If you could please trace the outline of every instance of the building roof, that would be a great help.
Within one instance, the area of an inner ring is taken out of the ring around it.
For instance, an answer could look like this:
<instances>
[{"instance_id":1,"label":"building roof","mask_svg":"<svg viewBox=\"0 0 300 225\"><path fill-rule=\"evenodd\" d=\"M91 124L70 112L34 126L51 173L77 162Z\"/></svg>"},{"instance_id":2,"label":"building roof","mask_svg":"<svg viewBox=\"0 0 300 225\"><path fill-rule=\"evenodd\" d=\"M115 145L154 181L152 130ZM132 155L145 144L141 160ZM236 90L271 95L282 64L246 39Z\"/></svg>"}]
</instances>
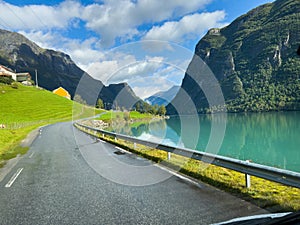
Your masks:
<instances>
[{"instance_id":1,"label":"building roof","mask_svg":"<svg viewBox=\"0 0 300 225\"><path fill-rule=\"evenodd\" d=\"M64 87L60 87L58 88L54 90L53 89L53 93L57 94L58 95L66 98L71 99L71 97L68 91L63 88Z\"/></svg>"},{"instance_id":2,"label":"building roof","mask_svg":"<svg viewBox=\"0 0 300 225\"><path fill-rule=\"evenodd\" d=\"M5 66L1 65L0 64L0 69L5 70L10 72L15 73L13 70Z\"/></svg>"},{"instance_id":3,"label":"building roof","mask_svg":"<svg viewBox=\"0 0 300 225\"><path fill-rule=\"evenodd\" d=\"M23 73L19 73L15 74L18 76L22 76L22 75L26 76L30 76L30 73L28 72L21 72Z\"/></svg>"},{"instance_id":4,"label":"building roof","mask_svg":"<svg viewBox=\"0 0 300 225\"><path fill-rule=\"evenodd\" d=\"M12 77L12 75L4 71L0 71L0 76Z\"/></svg>"}]
</instances>

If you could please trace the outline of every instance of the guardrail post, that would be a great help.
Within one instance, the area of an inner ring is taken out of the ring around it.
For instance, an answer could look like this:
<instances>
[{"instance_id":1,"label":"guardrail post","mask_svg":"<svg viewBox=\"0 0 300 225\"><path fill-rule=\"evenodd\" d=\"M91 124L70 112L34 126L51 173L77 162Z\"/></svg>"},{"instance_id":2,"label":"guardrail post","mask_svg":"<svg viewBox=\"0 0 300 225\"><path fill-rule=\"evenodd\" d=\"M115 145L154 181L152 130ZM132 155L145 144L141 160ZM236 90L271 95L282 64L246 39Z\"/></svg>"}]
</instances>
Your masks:
<instances>
[{"instance_id":1,"label":"guardrail post","mask_svg":"<svg viewBox=\"0 0 300 225\"><path fill-rule=\"evenodd\" d=\"M115 137L114 139L116 143L117 139L117 138Z\"/></svg>"},{"instance_id":2,"label":"guardrail post","mask_svg":"<svg viewBox=\"0 0 300 225\"><path fill-rule=\"evenodd\" d=\"M171 152L168 152L168 160L172 159L171 158Z\"/></svg>"},{"instance_id":3,"label":"guardrail post","mask_svg":"<svg viewBox=\"0 0 300 225\"><path fill-rule=\"evenodd\" d=\"M245 174L245 180L246 188L250 188L251 186L251 176L249 174ZM246 160L246 162L251 162L248 160Z\"/></svg>"},{"instance_id":4,"label":"guardrail post","mask_svg":"<svg viewBox=\"0 0 300 225\"><path fill-rule=\"evenodd\" d=\"M102 137L104 138L104 133L102 133Z\"/></svg>"},{"instance_id":5,"label":"guardrail post","mask_svg":"<svg viewBox=\"0 0 300 225\"><path fill-rule=\"evenodd\" d=\"M136 149L136 143L134 141L134 149Z\"/></svg>"},{"instance_id":6,"label":"guardrail post","mask_svg":"<svg viewBox=\"0 0 300 225\"><path fill-rule=\"evenodd\" d=\"M250 188L251 186L251 176L249 174L245 174L245 176L246 188Z\"/></svg>"}]
</instances>

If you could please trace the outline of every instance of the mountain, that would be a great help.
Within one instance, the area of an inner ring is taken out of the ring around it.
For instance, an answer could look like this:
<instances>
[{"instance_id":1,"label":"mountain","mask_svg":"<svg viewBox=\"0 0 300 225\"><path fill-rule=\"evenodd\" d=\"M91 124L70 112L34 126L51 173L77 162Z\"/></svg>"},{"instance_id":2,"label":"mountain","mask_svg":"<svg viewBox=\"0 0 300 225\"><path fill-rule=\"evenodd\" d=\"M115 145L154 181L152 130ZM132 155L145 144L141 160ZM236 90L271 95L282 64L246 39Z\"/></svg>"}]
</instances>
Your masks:
<instances>
[{"instance_id":1,"label":"mountain","mask_svg":"<svg viewBox=\"0 0 300 225\"><path fill-rule=\"evenodd\" d=\"M162 105L166 106L167 104L171 102L171 101L176 95L180 88L180 86L174 86L169 89L169 90L156 93L153 95L145 99L146 102L152 105L156 105L156 104L160 106Z\"/></svg>"},{"instance_id":2,"label":"mountain","mask_svg":"<svg viewBox=\"0 0 300 225\"><path fill-rule=\"evenodd\" d=\"M167 109L170 114L176 113L174 105L180 105L183 109L183 113L191 113L190 108L186 106L186 102L180 99L184 91L188 94L198 113L217 111L225 110L222 105L213 104L209 104L204 93L205 92L205 83L212 88L214 84L207 81L204 74L209 74L208 69L203 65L208 65L220 85L226 104L227 110L231 112L289 110L300 110L300 59L297 52L300 42L300 35L299 31L300 23L300 1L288 0L278 0L274 2L262 5L241 16L235 20L229 25L221 29L211 29L197 44L195 50L195 54L188 67L181 86L182 88ZM206 88L208 92L210 88Z\"/></svg>"},{"instance_id":3,"label":"mountain","mask_svg":"<svg viewBox=\"0 0 300 225\"><path fill-rule=\"evenodd\" d=\"M131 103L139 100L139 99L127 84L114 84L106 86L100 81L93 78L78 67L72 60L69 55L56 51L41 48L37 45L20 34L0 29L0 64L4 65L18 72L30 72L33 80L35 81L35 68L38 72L38 84L39 86L51 91L61 86L67 90L74 99L74 94L77 94L90 105L94 105L99 97L106 103L109 108L113 105L115 100L119 101L117 106L129 108L134 104ZM126 98L126 102L120 95L121 91Z\"/></svg>"}]
</instances>

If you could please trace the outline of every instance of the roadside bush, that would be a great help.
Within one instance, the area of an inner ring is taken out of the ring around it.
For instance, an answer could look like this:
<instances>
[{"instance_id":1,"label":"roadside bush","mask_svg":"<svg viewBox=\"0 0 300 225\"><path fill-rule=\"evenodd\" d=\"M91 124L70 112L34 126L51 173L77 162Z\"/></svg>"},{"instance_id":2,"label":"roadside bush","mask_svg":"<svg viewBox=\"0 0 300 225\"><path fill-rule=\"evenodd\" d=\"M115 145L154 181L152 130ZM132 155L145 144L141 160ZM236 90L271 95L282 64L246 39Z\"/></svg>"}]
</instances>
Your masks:
<instances>
[{"instance_id":1,"label":"roadside bush","mask_svg":"<svg viewBox=\"0 0 300 225\"><path fill-rule=\"evenodd\" d=\"M35 85L35 81L33 80L28 80L31 84L33 87Z\"/></svg>"},{"instance_id":2,"label":"roadside bush","mask_svg":"<svg viewBox=\"0 0 300 225\"><path fill-rule=\"evenodd\" d=\"M13 83L14 81L12 78L8 77L0 77L0 83L8 84L9 85Z\"/></svg>"},{"instance_id":3,"label":"roadside bush","mask_svg":"<svg viewBox=\"0 0 300 225\"><path fill-rule=\"evenodd\" d=\"M123 116L125 121L127 121L127 123L130 119L130 112L126 111L127 112L124 112Z\"/></svg>"},{"instance_id":4,"label":"roadside bush","mask_svg":"<svg viewBox=\"0 0 300 225\"><path fill-rule=\"evenodd\" d=\"M17 82L13 82L12 84L11 82L11 87L15 89L18 89L18 83Z\"/></svg>"}]
</instances>

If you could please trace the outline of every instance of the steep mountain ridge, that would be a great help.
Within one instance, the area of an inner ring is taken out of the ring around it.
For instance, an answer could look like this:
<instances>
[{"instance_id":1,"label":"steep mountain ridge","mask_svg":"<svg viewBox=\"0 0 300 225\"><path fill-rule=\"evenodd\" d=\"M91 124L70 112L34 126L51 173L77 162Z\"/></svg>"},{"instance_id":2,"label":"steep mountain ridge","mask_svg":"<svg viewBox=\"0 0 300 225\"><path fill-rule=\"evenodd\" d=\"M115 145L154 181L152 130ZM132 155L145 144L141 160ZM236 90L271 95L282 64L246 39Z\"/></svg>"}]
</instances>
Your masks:
<instances>
[{"instance_id":1,"label":"steep mountain ridge","mask_svg":"<svg viewBox=\"0 0 300 225\"><path fill-rule=\"evenodd\" d=\"M108 86L104 86L102 82L93 78L77 66L67 54L53 50L43 49L20 34L0 29L0 64L10 67L10 68L19 72L28 71L32 76L32 78L35 82L35 68L38 72L38 82L39 86L51 91L61 86L69 92L73 98L75 94L79 94L88 104L94 105L99 97L109 106L112 106L115 99L119 94L120 91L127 96L128 100L124 103L121 101L118 103L120 107L129 107L128 102L138 101L139 99L127 84L119 84ZM82 78L84 78L84 84L78 85L82 82ZM77 90L78 86L80 86L82 90ZM118 85L118 89L112 88Z\"/></svg>"},{"instance_id":2,"label":"steep mountain ridge","mask_svg":"<svg viewBox=\"0 0 300 225\"><path fill-rule=\"evenodd\" d=\"M296 53L300 43L300 1L286 0L278 0L272 3L265 4L254 9L236 19L229 25L221 29L216 28L209 30L207 34L197 43L195 50L195 55L201 58L205 64L209 66L219 83L223 93L228 111L236 112L249 111L296 110L300 110L300 58ZM224 107L209 105L203 92L200 87L196 87L192 80L199 79L195 75L186 73L181 86L183 90L187 92L193 101L199 113L224 110ZM196 66L201 67L201 65L194 65L198 62L192 60L187 71ZM170 104L167 108L170 114L175 112ZM173 101L180 102L180 91ZM189 113L189 109L186 109L186 113Z\"/></svg>"},{"instance_id":3,"label":"steep mountain ridge","mask_svg":"<svg viewBox=\"0 0 300 225\"><path fill-rule=\"evenodd\" d=\"M171 101L175 96L179 90L180 88L180 86L174 86L172 87L166 91L162 91L154 94L154 95L150 96L144 100L152 105L156 105L156 104L160 106L163 105L165 106L171 102Z\"/></svg>"}]
</instances>

